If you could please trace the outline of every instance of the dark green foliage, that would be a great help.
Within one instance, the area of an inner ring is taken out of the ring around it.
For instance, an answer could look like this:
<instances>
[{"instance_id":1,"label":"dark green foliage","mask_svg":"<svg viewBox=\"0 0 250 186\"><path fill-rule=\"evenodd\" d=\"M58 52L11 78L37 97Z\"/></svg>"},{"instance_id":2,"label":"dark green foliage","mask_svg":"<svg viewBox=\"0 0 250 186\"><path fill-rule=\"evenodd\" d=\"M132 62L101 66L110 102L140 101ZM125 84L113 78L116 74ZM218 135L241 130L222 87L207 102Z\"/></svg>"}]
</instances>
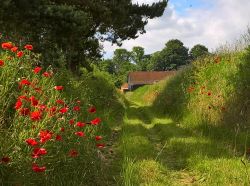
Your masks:
<instances>
[{"instance_id":1,"label":"dark green foliage","mask_svg":"<svg viewBox=\"0 0 250 186\"><path fill-rule=\"evenodd\" d=\"M190 56L192 60L194 60L198 58L206 55L209 54L208 49L208 48L203 45L199 44L198 44L194 46L193 47L190 51Z\"/></svg>"},{"instance_id":2,"label":"dark green foliage","mask_svg":"<svg viewBox=\"0 0 250 186\"><path fill-rule=\"evenodd\" d=\"M145 26L148 20L162 15L167 4L166 0L150 5L142 4L144 5L132 4L132 0L125 0L121 1L117 0L108 1L100 0L50 0L2 0L0 8L0 25L1 31L11 38L11 40L15 39L22 44L29 42L35 45L35 49L43 54L47 53L44 57L48 66L53 61L55 66L59 66L57 59L58 55L55 51L59 49L61 54L66 55L67 67L74 71L78 70L79 66L83 65L89 69L91 69L86 62L86 58L99 58L101 49L99 43L99 39L109 41L120 45L123 40L136 38L138 33L145 33Z\"/></svg>"},{"instance_id":3,"label":"dark green foliage","mask_svg":"<svg viewBox=\"0 0 250 186\"><path fill-rule=\"evenodd\" d=\"M151 63L149 67L149 70L162 71L168 70L175 69L179 66L184 65L188 63L188 48L186 48L180 40L176 39L172 39L167 42L165 47L162 51L154 53L152 56Z\"/></svg>"}]
</instances>

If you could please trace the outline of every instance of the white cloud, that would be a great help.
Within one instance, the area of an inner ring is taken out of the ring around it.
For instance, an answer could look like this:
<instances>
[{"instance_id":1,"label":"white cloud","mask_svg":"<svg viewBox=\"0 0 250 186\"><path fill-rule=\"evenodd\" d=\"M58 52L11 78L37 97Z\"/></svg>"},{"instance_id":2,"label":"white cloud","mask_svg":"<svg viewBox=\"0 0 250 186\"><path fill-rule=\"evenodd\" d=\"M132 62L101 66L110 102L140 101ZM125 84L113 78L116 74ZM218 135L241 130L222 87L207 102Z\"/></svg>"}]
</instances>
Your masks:
<instances>
[{"instance_id":1,"label":"white cloud","mask_svg":"<svg viewBox=\"0 0 250 186\"><path fill-rule=\"evenodd\" d=\"M250 0L211 0L213 5L207 9L202 8L187 8L183 14L178 14L174 5L170 3L162 17L156 19L150 20L146 28L147 33L142 35L135 40L124 41L122 48L125 48L129 50L134 46L144 46L146 53L151 53L162 49L167 41L174 38L180 39L184 44L186 46L190 48L194 45L200 43L206 45L211 50L216 48L221 44L232 41L240 36L247 28L250 23ZM112 46L106 42L104 44L104 50L107 52L106 57L110 57L117 46ZM155 0L139 0L138 2L151 3Z\"/></svg>"}]
</instances>

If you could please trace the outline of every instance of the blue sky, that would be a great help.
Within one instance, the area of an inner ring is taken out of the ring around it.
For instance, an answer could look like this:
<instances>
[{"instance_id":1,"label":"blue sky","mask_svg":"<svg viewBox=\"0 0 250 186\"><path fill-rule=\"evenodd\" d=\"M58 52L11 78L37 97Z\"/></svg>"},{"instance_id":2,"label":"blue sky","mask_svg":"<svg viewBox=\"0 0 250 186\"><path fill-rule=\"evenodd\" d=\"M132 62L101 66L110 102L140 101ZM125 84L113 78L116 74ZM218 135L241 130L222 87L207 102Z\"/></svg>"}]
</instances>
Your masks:
<instances>
[{"instance_id":1,"label":"blue sky","mask_svg":"<svg viewBox=\"0 0 250 186\"><path fill-rule=\"evenodd\" d=\"M133 46L142 46L145 48L145 52L149 54L162 49L167 41L171 39L180 39L189 49L196 44L203 44L208 47L211 52L223 44L232 42L238 38L245 32L250 24L250 0L170 0L167 8L162 17L150 20L146 28L146 34L141 35L135 40L124 41L122 47L128 50L131 50ZM104 58L111 58L114 50L120 47L112 46L109 42L103 43L105 53ZM133 0L134 2L143 3L150 3L159 1L157 0Z\"/></svg>"}]
</instances>

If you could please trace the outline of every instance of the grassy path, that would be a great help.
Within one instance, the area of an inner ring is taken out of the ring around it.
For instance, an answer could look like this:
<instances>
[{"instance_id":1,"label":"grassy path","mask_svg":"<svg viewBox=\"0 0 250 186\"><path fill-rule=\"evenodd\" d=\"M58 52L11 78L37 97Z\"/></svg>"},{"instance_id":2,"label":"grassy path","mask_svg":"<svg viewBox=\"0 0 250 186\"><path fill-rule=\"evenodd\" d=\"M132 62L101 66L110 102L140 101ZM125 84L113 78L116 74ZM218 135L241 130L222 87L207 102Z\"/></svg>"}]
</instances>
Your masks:
<instances>
[{"instance_id":1,"label":"grassy path","mask_svg":"<svg viewBox=\"0 0 250 186\"><path fill-rule=\"evenodd\" d=\"M248 185L249 181L248 174L248 168L243 165L241 156L236 156L229 142L223 140L219 141L203 134L193 132L182 127L168 118L157 117L156 113L152 112L150 106L134 102L130 102L124 121L120 143L120 150L123 154L122 167L122 174L124 185L128 186L139 185L157 186L176 185Z\"/></svg>"}]
</instances>

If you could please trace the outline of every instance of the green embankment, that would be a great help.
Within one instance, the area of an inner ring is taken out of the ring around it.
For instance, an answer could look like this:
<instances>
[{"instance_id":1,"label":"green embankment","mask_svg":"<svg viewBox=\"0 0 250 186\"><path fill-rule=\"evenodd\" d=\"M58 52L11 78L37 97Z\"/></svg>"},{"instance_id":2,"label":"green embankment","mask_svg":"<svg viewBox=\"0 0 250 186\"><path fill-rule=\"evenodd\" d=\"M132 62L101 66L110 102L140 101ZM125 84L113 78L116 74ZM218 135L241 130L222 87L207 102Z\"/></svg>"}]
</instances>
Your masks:
<instances>
[{"instance_id":1,"label":"green embankment","mask_svg":"<svg viewBox=\"0 0 250 186\"><path fill-rule=\"evenodd\" d=\"M249 151L250 143L248 135L250 110L249 106L250 98L250 47L242 52L228 53L221 53L217 55L204 58L197 61L174 77L155 85L146 86L139 88L133 92L126 95L131 104L127 108L122 129L122 137L120 141L123 154L123 177L124 185L199 185L250 185L249 168Z\"/></svg>"}]
</instances>

